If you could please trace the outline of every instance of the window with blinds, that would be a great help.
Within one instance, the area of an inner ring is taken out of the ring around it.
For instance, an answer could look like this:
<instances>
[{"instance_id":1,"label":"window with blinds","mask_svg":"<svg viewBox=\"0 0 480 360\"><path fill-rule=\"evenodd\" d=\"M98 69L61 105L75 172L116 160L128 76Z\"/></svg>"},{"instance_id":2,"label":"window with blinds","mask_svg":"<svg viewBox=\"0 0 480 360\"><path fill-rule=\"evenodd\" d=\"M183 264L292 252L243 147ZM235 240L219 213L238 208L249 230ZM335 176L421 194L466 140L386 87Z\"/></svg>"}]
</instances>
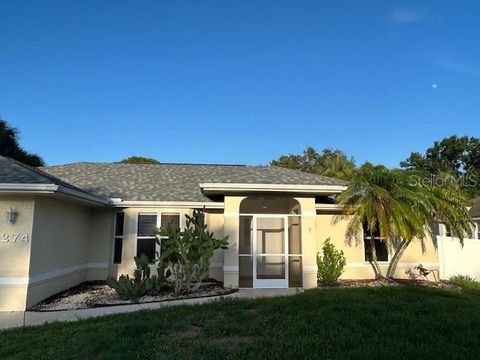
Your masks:
<instances>
[{"instance_id":1,"label":"window with blinds","mask_svg":"<svg viewBox=\"0 0 480 360\"><path fill-rule=\"evenodd\" d=\"M149 260L149 262L153 263L155 259L156 251L156 243L155 238L154 231L157 227L157 214L138 213L137 232L137 256L140 256L141 254L145 254Z\"/></svg>"},{"instance_id":2,"label":"window with blinds","mask_svg":"<svg viewBox=\"0 0 480 360\"><path fill-rule=\"evenodd\" d=\"M124 212L119 212L115 214L115 228L114 241L114 245L113 264L120 264L122 261L123 246L124 230Z\"/></svg>"}]
</instances>

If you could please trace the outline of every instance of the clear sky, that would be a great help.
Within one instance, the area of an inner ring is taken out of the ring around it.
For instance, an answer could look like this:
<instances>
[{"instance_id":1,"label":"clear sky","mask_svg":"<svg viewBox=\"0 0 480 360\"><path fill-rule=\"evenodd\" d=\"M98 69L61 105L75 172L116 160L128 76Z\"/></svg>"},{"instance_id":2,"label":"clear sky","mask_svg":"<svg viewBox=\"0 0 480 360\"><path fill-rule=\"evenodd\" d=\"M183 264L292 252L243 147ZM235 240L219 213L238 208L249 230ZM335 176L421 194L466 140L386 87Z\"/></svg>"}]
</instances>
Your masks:
<instances>
[{"instance_id":1,"label":"clear sky","mask_svg":"<svg viewBox=\"0 0 480 360\"><path fill-rule=\"evenodd\" d=\"M205 162L263 164L283 154L301 152L306 146L338 148L355 157L358 164L367 161L395 166L413 151L423 151L435 141L451 134L480 136L480 1L360 1L250 1L246 0L188 1L64 1L4 1L0 2L0 115L22 131L22 143L27 150L39 153L50 164L84 161L115 161L131 155L151 156L165 162Z\"/></svg>"}]
</instances>

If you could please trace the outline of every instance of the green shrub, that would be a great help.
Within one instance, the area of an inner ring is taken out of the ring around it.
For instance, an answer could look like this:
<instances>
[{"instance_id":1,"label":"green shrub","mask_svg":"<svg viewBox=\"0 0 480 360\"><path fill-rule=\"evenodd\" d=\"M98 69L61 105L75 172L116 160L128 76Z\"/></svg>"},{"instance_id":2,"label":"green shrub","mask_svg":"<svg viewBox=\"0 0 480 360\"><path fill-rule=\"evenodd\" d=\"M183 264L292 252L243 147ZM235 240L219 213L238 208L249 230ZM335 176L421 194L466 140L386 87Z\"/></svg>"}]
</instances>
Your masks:
<instances>
[{"instance_id":1,"label":"green shrub","mask_svg":"<svg viewBox=\"0 0 480 360\"><path fill-rule=\"evenodd\" d=\"M343 272L346 265L346 259L342 250L337 250L335 246L331 242L330 238L327 238L323 246L322 250L323 256L319 253L317 253L317 259L318 271L317 276L322 285L332 285L336 283L336 282Z\"/></svg>"},{"instance_id":2,"label":"green shrub","mask_svg":"<svg viewBox=\"0 0 480 360\"><path fill-rule=\"evenodd\" d=\"M122 275L117 279L110 277L107 280L107 285L114 289L121 299L134 301L138 303L138 299L147 294L152 295L159 289L159 282L157 276L150 276L150 270L148 258L143 253L138 257L134 257L136 268L133 273L133 277L131 279L129 275Z\"/></svg>"},{"instance_id":3,"label":"green shrub","mask_svg":"<svg viewBox=\"0 0 480 360\"><path fill-rule=\"evenodd\" d=\"M204 221L204 214L200 211L195 210L192 216L186 215L186 228L181 230L173 226L168 226L157 231L157 242L160 247L160 252L158 258L158 273L159 275L172 281L174 285L174 291L176 295L196 291L201 285L207 276L209 271L211 260L216 249L226 249L228 244L227 237L220 239L216 238L213 233L206 230L207 226Z\"/></svg>"},{"instance_id":4,"label":"green shrub","mask_svg":"<svg viewBox=\"0 0 480 360\"><path fill-rule=\"evenodd\" d=\"M474 278L467 275L457 275L450 277L449 282L449 283L455 285L459 287L463 290L469 291L477 293L480 292L480 282L479 282Z\"/></svg>"}]
</instances>

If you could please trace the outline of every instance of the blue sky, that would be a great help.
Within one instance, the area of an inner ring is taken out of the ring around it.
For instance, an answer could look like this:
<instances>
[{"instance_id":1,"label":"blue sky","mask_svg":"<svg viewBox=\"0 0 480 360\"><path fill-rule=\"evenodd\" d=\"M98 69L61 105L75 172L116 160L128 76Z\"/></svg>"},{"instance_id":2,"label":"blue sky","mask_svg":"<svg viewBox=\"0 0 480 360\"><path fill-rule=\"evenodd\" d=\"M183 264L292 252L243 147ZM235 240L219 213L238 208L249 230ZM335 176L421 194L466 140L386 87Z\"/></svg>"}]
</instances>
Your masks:
<instances>
[{"instance_id":1,"label":"blue sky","mask_svg":"<svg viewBox=\"0 0 480 360\"><path fill-rule=\"evenodd\" d=\"M166 162L205 162L263 164L283 154L300 152L308 145L341 149L361 163L366 160L395 167L413 151L423 151L435 141L451 134L480 136L480 1L235 1L90 1L4 1L0 2L0 115L22 131L22 143L27 150L39 153L50 164L84 161L115 161L131 155L151 156Z\"/></svg>"}]
</instances>

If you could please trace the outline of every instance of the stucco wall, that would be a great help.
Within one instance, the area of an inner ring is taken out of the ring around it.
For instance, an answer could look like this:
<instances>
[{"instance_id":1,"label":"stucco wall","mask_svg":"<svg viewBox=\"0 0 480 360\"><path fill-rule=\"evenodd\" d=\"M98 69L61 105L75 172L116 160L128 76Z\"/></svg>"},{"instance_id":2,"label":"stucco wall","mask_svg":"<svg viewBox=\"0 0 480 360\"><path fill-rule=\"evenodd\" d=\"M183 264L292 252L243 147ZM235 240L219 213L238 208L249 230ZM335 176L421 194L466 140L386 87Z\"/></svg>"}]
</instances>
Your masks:
<instances>
[{"instance_id":1,"label":"stucco wall","mask_svg":"<svg viewBox=\"0 0 480 360\"><path fill-rule=\"evenodd\" d=\"M224 227L224 221L223 212L212 212L206 214L206 222L208 227L208 231L214 232L215 237L219 238L223 238L225 236ZM223 277L224 253L224 249L219 249L215 251L215 252L211 262L210 272L209 276L215 280L223 282L224 278Z\"/></svg>"},{"instance_id":2,"label":"stucco wall","mask_svg":"<svg viewBox=\"0 0 480 360\"><path fill-rule=\"evenodd\" d=\"M303 276L303 288L315 288L317 283L316 278L317 269L316 262L316 234L315 230L316 224L316 215L314 198L310 197L293 197L300 206L301 216ZM243 200L247 198L243 196L225 196L224 226L225 234L229 236L229 249L224 252L224 282L226 286L234 287L238 287L239 266L238 261L239 225L239 218L240 208ZM249 195L248 199L262 199L266 195ZM268 210L276 214L275 207ZM285 202L292 197L284 196ZM281 200L277 204L282 205Z\"/></svg>"},{"instance_id":3,"label":"stucco wall","mask_svg":"<svg viewBox=\"0 0 480 360\"><path fill-rule=\"evenodd\" d=\"M321 251L324 241L330 237L334 245L338 248L344 251L347 261L347 266L345 271L342 276L343 279L374 279L374 273L370 264L364 260L364 249L361 237L350 244L347 243L346 234L348 219L337 220L336 215L330 215L322 214L316 216L316 232L317 252ZM433 241L428 237L425 241L425 252L422 252L421 244L419 240L414 240L409 246L405 252L393 277L402 278L408 278L407 270L412 270L415 265L422 263L425 267L438 269L439 265L438 260L438 253ZM380 265L384 272L388 269L388 264Z\"/></svg>"},{"instance_id":4,"label":"stucco wall","mask_svg":"<svg viewBox=\"0 0 480 360\"><path fill-rule=\"evenodd\" d=\"M47 297L58 292L78 284L86 280L90 268L103 267L106 271L107 263L106 258L101 265L90 262L89 255L92 213L91 208L75 202L46 197L37 196L35 202L32 248L29 273L30 282L27 300L27 308Z\"/></svg>"},{"instance_id":5,"label":"stucco wall","mask_svg":"<svg viewBox=\"0 0 480 360\"><path fill-rule=\"evenodd\" d=\"M21 311L25 309L26 305L29 264L32 238L33 218L35 202L33 197L21 196L12 197L6 196L0 196L0 311ZM10 206L18 212L18 217L15 224L8 224L5 213Z\"/></svg>"},{"instance_id":6,"label":"stucco wall","mask_svg":"<svg viewBox=\"0 0 480 360\"><path fill-rule=\"evenodd\" d=\"M107 278L109 270L109 266L112 266L113 258L113 245L114 229L115 209L99 207L91 209L90 224L90 232L88 246L88 271L86 276L86 280L104 280Z\"/></svg>"}]
</instances>

